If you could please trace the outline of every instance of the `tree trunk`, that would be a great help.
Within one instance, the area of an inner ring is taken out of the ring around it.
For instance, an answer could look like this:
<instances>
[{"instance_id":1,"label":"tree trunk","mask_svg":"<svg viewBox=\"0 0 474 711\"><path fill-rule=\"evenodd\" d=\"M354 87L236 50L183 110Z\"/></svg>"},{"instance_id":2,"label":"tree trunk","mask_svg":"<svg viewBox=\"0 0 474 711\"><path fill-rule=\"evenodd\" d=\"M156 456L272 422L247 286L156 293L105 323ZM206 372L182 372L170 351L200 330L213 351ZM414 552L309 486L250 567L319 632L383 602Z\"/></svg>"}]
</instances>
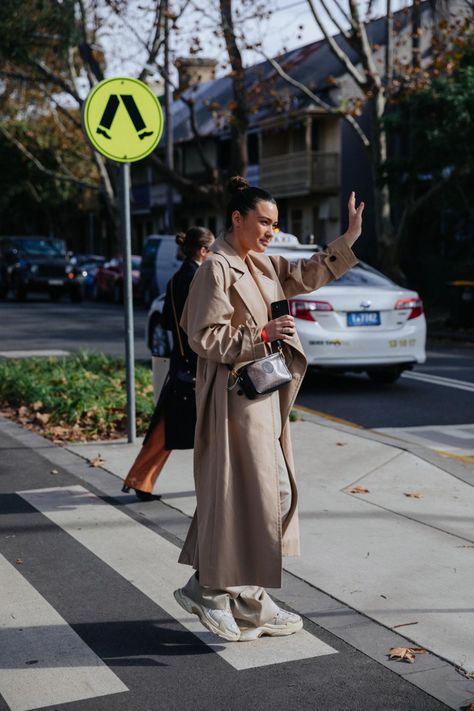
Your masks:
<instances>
[{"instance_id":1,"label":"tree trunk","mask_svg":"<svg viewBox=\"0 0 474 711\"><path fill-rule=\"evenodd\" d=\"M232 16L232 0L220 0L220 6L223 32L230 63L232 68L233 106L231 112L231 162L230 171L231 175L239 174L245 177L247 172L248 164L247 132L248 128L248 108L246 94L245 72L240 51L237 44Z\"/></svg>"},{"instance_id":2,"label":"tree trunk","mask_svg":"<svg viewBox=\"0 0 474 711\"><path fill-rule=\"evenodd\" d=\"M398 282L405 282L405 277L399 265L399 257L398 242L391 218L390 197L390 192L387 181L383 180L382 171L387 159L387 133L381 121L383 112L382 103L375 99L371 104L372 114L371 118L373 134L369 154L373 185L373 201L374 221L376 236L376 262L379 269Z\"/></svg>"}]
</instances>

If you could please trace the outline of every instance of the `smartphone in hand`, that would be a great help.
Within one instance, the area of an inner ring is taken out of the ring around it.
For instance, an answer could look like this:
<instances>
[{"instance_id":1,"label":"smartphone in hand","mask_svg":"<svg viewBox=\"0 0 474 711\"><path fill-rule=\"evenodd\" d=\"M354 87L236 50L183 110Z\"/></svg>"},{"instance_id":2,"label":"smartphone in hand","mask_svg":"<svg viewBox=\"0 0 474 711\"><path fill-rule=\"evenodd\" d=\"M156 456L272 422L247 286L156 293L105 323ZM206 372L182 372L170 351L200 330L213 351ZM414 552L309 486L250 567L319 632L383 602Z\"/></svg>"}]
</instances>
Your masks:
<instances>
[{"instance_id":1,"label":"smartphone in hand","mask_svg":"<svg viewBox=\"0 0 474 711\"><path fill-rule=\"evenodd\" d=\"M278 301L271 303L271 312L272 320L284 315L289 315L290 313L289 303L287 299L285 299Z\"/></svg>"}]
</instances>

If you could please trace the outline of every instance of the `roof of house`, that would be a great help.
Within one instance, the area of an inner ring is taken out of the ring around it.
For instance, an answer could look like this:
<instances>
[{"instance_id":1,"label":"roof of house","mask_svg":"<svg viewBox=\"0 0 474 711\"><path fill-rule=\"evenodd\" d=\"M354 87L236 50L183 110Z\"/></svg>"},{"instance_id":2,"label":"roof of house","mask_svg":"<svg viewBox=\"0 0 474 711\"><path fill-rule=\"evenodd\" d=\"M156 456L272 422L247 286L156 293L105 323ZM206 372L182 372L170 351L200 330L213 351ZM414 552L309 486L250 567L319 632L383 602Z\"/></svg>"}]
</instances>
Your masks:
<instances>
[{"instance_id":1,"label":"roof of house","mask_svg":"<svg viewBox=\"0 0 474 711\"><path fill-rule=\"evenodd\" d=\"M280 77L269 61L265 60L246 69L247 96L251 111L249 115L250 131L267 118L274 116L277 111L283 115L315 104L306 95ZM331 77L337 78L346 73L345 67L333 53L327 41L324 39L289 51L276 58L283 69L295 79L302 83L324 100L331 104L331 91L334 87ZM200 133L204 136L226 132L225 116L222 111L232 100L232 82L228 75L188 89L183 96L194 101L196 122ZM180 99L172 103L174 142L183 142L193 139L189 109L185 103ZM386 17L382 17L369 22L366 26L370 44L384 45ZM357 55L340 34L334 37L335 41L348 55L353 62L357 62ZM405 27L409 20L407 11L400 11L393 15L401 28ZM429 10L429 3L421 4L424 11Z\"/></svg>"}]
</instances>

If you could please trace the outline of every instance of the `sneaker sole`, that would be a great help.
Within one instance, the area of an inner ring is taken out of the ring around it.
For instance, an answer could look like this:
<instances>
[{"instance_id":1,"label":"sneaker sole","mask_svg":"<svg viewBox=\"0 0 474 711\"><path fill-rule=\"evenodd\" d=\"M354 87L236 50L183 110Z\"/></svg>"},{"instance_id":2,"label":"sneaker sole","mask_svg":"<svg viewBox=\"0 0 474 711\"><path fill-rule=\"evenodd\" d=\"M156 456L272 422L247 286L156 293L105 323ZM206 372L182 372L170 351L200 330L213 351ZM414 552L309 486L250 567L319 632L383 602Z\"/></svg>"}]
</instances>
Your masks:
<instances>
[{"instance_id":1,"label":"sneaker sole","mask_svg":"<svg viewBox=\"0 0 474 711\"><path fill-rule=\"evenodd\" d=\"M190 614L195 614L206 629L207 629L218 636L228 641L239 641L240 637L240 631L238 634L226 633L212 623L203 613L200 606L192 601L191 599L182 593L181 589L176 589L173 594L176 600L183 609Z\"/></svg>"},{"instance_id":2,"label":"sneaker sole","mask_svg":"<svg viewBox=\"0 0 474 711\"><path fill-rule=\"evenodd\" d=\"M241 632L239 641L244 642L249 641L253 641L263 636L271 636L275 637L282 636L288 636L297 632L303 628L303 621L299 619L299 621L287 626L283 628L276 626L264 626L253 628L241 628Z\"/></svg>"}]
</instances>

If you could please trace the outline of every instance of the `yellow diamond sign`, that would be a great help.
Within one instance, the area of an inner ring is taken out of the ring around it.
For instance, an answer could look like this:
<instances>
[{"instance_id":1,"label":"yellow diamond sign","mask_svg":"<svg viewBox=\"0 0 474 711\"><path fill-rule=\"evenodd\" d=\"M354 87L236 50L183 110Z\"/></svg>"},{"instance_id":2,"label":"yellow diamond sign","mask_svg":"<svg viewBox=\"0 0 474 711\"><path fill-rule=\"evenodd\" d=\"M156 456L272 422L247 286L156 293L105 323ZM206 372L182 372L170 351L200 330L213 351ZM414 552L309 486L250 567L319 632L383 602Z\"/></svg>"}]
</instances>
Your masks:
<instances>
[{"instance_id":1,"label":"yellow diamond sign","mask_svg":"<svg viewBox=\"0 0 474 711\"><path fill-rule=\"evenodd\" d=\"M93 148L112 160L120 162L134 162L142 159L151 153L158 144L162 135L164 122L162 108L157 98L147 85L138 80L130 78L113 78L101 82L92 90L83 106L82 119L84 130Z\"/></svg>"}]
</instances>

